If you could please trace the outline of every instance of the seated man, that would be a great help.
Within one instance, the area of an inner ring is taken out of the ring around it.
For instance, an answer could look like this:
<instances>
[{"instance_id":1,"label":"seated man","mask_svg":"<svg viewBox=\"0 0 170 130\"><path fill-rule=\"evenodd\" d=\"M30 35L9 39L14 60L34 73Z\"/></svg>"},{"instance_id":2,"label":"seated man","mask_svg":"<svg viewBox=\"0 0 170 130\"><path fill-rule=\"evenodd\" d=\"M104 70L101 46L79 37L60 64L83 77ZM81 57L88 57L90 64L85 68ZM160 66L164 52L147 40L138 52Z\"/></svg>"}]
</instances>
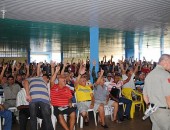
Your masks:
<instances>
[{"instance_id":1,"label":"seated man","mask_svg":"<svg viewBox=\"0 0 170 130\"><path fill-rule=\"evenodd\" d=\"M100 108L104 106L100 106L99 106L94 103L94 98L93 93L91 87L92 86L86 85L87 79L85 78L87 77L83 75L85 72L85 66L81 66L80 69L79 74L75 82L75 87L77 99L77 107L83 118L84 118L85 124L87 126L89 122L87 121L89 120L88 117L88 109L93 109L93 107L95 111L99 110L99 114L102 110L102 108Z\"/></svg>"},{"instance_id":2,"label":"seated man","mask_svg":"<svg viewBox=\"0 0 170 130\"><path fill-rule=\"evenodd\" d=\"M8 110L4 110L4 107L1 103L0 105L0 119L1 117L5 118L4 130L11 130L12 128L12 112Z\"/></svg>"},{"instance_id":3,"label":"seated man","mask_svg":"<svg viewBox=\"0 0 170 130\"><path fill-rule=\"evenodd\" d=\"M27 126L26 128L28 119L30 116L29 103L30 102L26 101L26 92L24 88L20 88L22 89L18 92L17 97L16 104L17 108L19 111L19 120L20 130L26 130ZM37 117L41 118L42 120L42 116L40 112L42 111L38 110ZM40 128L44 129L44 121L42 121L42 127Z\"/></svg>"},{"instance_id":4,"label":"seated man","mask_svg":"<svg viewBox=\"0 0 170 130\"><path fill-rule=\"evenodd\" d=\"M15 84L14 77L12 76L8 76L7 80L8 82L7 83L3 85L4 90L4 94L5 100L4 105L5 109L8 109L10 107L15 107L16 105L16 98L17 94L20 90L20 86L17 84Z\"/></svg>"},{"instance_id":5,"label":"seated man","mask_svg":"<svg viewBox=\"0 0 170 130\"><path fill-rule=\"evenodd\" d=\"M145 74L141 72L139 75L139 79L135 81L135 85L137 90L139 90L137 91L142 93L144 85L145 75Z\"/></svg>"},{"instance_id":6,"label":"seated man","mask_svg":"<svg viewBox=\"0 0 170 130\"><path fill-rule=\"evenodd\" d=\"M66 85L66 77L64 75L60 75L58 79L58 84L55 84L55 80L58 72L60 69L59 65L57 68L56 66L56 70L53 75L50 81L50 85L51 89L50 94L51 92L51 104L53 105L54 109L54 114L57 118L62 127L66 130L73 130L74 128L76 115L75 113L75 109L76 108L72 107L72 101L71 103L72 97L72 95L70 90ZM69 128L64 118L63 114L65 114L69 115L70 119L70 126Z\"/></svg>"},{"instance_id":7,"label":"seated man","mask_svg":"<svg viewBox=\"0 0 170 130\"><path fill-rule=\"evenodd\" d=\"M129 77L125 80L122 81L121 79L121 75L118 73L116 73L114 77L114 82L112 82L113 87L112 88L110 92L111 99L117 101L117 102L121 102L125 104L126 106L125 113L124 111L124 116L128 119L130 119L130 111L132 103L132 101L128 99L127 100L124 96L123 98L121 94L121 89L122 85L129 81L131 79L131 75L129 75ZM121 121L122 119L123 121L122 117L120 117L122 115L119 110L118 114ZM118 91L114 88L120 89L118 90L120 91ZM118 92L114 92L116 91Z\"/></svg>"},{"instance_id":8,"label":"seated man","mask_svg":"<svg viewBox=\"0 0 170 130\"><path fill-rule=\"evenodd\" d=\"M7 84L6 82L2 87L4 88L4 94L5 100L3 104L5 109L9 109L11 107L16 107L16 100L17 94L20 90L20 86L19 85L15 83L14 78L13 76L8 76L7 80ZM13 123L15 123L16 119L15 115L16 114L12 113Z\"/></svg>"},{"instance_id":9,"label":"seated man","mask_svg":"<svg viewBox=\"0 0 170 130\"><path fill-rule=\"evenodd\" d=\"M100 75L95 84L94 91L94 93L95 103L104 107L104 105L107 105L111 107L114 107L113 117L113 121L117 123L119 123L119 121L117 119L118 106L118 102L112 101L114 100L109 100L109 92L106 85L104 84L105 82L105 80L103 76L104 70L101 70ZM104 121L105 114L102 113L104 112L100 113L99 114L101 121L103 127L106 128L108 127L105 124L105 119Z\"/></svg>"}]
</instances>

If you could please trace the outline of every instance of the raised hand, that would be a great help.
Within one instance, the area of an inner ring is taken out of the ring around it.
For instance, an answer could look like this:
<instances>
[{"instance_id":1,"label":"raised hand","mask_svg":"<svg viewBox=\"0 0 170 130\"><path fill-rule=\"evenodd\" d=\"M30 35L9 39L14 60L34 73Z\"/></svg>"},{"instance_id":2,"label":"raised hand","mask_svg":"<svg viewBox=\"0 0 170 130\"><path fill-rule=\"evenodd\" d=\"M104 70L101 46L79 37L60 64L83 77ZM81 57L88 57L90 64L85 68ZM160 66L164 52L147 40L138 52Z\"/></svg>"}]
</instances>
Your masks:
<instances>
[{"instance_id":1,"label":"raised hand","mask_svg":"<svg viewBox=\"0 0 170 130\"><path fill-rule=\"evenodd\" d=\"M67 66L67 62L65 62L63 64L65 68Z\"/></svg>"},{"instance_id":2,"label":"raised hand","mask_svg":"<svg viewBox=\"0 0 170 130\"><path fill-rule=\"evenodd\" d=\"M26 69L29 69L29 64L26 64Z\"/></svg>"},{"instance_id":3,"label":"raised hand","mask_svg":"<svg viewBox=\"0 0 170 130\"><path fill-rule=\"evenodd\" d=\"M51 68L55 68L55 62L51 60L50 64L51 66Z\"/></svg>"},{"instance_id":4,"label":"raised hand","mask_svg":"<svg viewBox=\"0 0 170 130\"><path fill-rule=\"evenodd\" d=\"M43 63L44 62L40 62L39 61L38 66L41 66Z\"/></svg>"},{"instance_id":5,"label":"raised hand","mask_svg":"<svg viewBox=\"0 0 170 130\"><path fill-rule=\"evenodd\" d=\"M19 69L20 71L21 66L19 62L17 62L16 67L17 72Z\"/></svg>"},{"instance_id":6,"label":"raised hand","mask_svg":"<svg viewBox=\"0 0 170 130\"><path fill-rule=\"evenodd\" d=\"M118 60L119 64L123 64L123 61L122 60Z\"/></svg>"},{"instance_id":7,"label":"raised hand","mask_svg":"<svg viewBox=\"0 0 170 130\"><path fill-rule=\"evenodd\" d=\"M86 69L85 66L82 66L80 69L79 73L82 75L86 72L85 69Z\"/></svg>"},{"instance_id":8,"label":"raised hand","mask_svg":"<svg viewBox=\"0 0 170 130\"><path fill-rule=\"evenodd\" d=\"M3 69L4 71L7 67L6 63L4 66L3 64Z\"/></svg>"},{"instance_id":9,"label":"raised hand","mask_svg":"<svg viewBox=\"0 0 170 130\"><path fill-rule=\"evenodd\" d=\"M56 67L56 68L57 73L60 69L60 66L58 64Z\"/></svg>"},{"instance_id":10,"label":"raised hand","mask_svg":"<svg viewBox=\"0 0 170 130\"><path fill-rule=\"evenodd\" d=\"M101 76L102 75L104 74L104 70L102 68L100 72L101 72Z\"/></svg>"},{"instance_id":11,"label":"raised hand","mask_svg":"<svg viewBox=\"0 0 170 130\"><path fill-rule=\"evenodd\" d=\"M96 66L96 60L93 60L93 66Z\"/></svg>"}]
</instances>

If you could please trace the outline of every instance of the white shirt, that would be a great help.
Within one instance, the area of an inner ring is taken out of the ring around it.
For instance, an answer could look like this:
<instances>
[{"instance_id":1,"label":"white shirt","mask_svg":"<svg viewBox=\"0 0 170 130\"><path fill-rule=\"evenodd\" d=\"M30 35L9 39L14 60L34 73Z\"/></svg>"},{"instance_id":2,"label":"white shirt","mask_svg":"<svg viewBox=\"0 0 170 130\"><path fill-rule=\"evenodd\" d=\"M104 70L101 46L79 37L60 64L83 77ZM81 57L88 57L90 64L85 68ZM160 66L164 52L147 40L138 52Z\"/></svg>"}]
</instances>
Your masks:
<instances>
[{"instance_id":1,"label":"white shirt","mask_svg":"<svg viewBox=\"0 0 170 130\"><path fill-rule=\"evenodd\" d=\"M135 89L134 77L135 77L134 73L133 73L130 80L129 79L129 83L128 81L127 83L123 85L123 88L130 88ZM123 81L124 79L125 81L128 77L124 74L122 76Z\"/></svg>"},{"instance_id":2,"label":"white shirt","mask_svg":"<svg viewBox=\"0 0 170 130\"><path fill-rule=\"evenodd\" d=\"M26 101L26 92L24 88L22 88L18 93L17 95L16 104L17 107L23 105L29 105L29 102Z\"/></svg>"},{"instance_id":3,"label":"white shirt","mask_svg":"<svg viewBox=\"0 0 170 130\"><path fill-rule=\"evenodd\" d=\"M118 83L111 82L113 83L109 82L105 82L104 84L106 85L109 92L111 91L112 87L115 87L120 90L119 97L121 97L121 86L123 85L123 81L119 81Z\"/></svg>"}]
</instances>

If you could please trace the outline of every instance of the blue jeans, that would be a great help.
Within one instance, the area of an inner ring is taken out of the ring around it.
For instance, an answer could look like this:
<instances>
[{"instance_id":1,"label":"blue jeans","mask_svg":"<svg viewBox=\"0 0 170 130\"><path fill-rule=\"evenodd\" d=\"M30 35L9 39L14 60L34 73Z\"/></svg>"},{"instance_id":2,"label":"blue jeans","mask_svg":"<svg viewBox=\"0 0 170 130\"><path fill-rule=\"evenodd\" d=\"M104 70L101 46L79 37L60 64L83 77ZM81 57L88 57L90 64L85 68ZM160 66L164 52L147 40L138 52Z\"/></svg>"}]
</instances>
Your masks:
<instances>
[{"instance_id":1,"label":"blue jeans","mask_svg":"<svg viewBox=\"0 0 170 130\"><path fill-rule=\"evenodd\" d=\"M11 130L12 128L12 112L8 110L3 110L5 111L0 111L0 119L1 117L5 118L4 130Z\"/></svg>"},{"instance_id":2,"label":"blue jeans","mask_svg":"<svg viewBox=\"0 0 170 130\"><path fill-rule=\"evenodd\" d=\"M128 117L130 117L130 113L132 102L132 101L123 97L120 97L119 100L119 102L121 102L125 104L126 106L124 114L125 115Z\"/></svg>"},{"instance_id":3,"label":"blue jeans","mask_svg":"<svg viewBox=\"0 0 170 130\"><path fill-rule=\"evenodd\" d=\"M42 115L42 119L43 119L42 125L44 126L43 129L44 130L54 130L51 119L51 108L49 104L39 101L40 102L34 102L30 103L29 107L30 113L30 120L31 130L37 130L37 114L39 110Z\"/></svg>"}]
</instances>

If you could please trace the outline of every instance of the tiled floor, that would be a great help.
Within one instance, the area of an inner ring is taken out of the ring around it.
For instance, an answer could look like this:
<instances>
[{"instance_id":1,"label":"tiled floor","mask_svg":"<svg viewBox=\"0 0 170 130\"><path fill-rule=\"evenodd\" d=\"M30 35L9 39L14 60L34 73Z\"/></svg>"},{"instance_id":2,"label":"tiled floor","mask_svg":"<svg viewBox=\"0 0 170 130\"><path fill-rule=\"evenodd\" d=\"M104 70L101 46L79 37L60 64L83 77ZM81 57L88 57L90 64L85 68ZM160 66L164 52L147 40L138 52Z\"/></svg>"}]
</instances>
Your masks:
<instances>
[{"instance_id":1,"label":"tiled floor","mask_svg":"<svg viewBox=\"0 0 170 130\"><path fill-rule=\"evenodd\" d=\"M106 116L106 122L109 127L107 130L151 130L151 123L149 119L147 119L144 121L141 119L143 115L141 112L136 112L135 117L135 118L130 120L126 120L120 124L116 124L112 122L111 123L110 116ZM84 126L83 129L80 129L79 124L77 125L76 123L76 130L101 130L105 129L100 126L101 125L95 126L93 116L93 114L90 114L90 119L89 126ZM14 124L12 130L19 130L19 126L16 122L16 124ZM63 130L59 124L57 124L56 129L57 130ZM28 122L28 126L27 130L29 130L29 124Z\"/></svg>"}]
</instances>

